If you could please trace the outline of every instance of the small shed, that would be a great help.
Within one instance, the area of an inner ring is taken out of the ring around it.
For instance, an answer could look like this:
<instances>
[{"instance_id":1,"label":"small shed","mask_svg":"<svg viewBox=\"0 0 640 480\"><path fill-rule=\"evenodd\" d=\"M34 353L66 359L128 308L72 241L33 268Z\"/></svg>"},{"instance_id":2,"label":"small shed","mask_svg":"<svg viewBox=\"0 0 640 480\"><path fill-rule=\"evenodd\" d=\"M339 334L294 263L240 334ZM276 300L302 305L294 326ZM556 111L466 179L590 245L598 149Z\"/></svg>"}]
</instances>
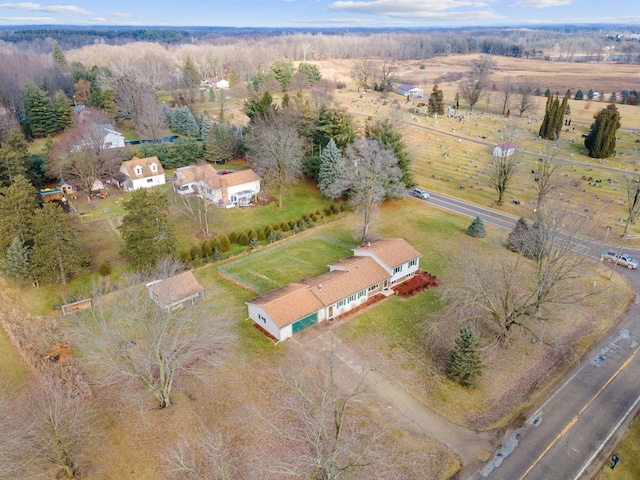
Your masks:
<instances>
[{"instance_id":1,"label":"small shed","mask_svg":"<svg viewBox=\"0 0 640 480\"><path fill-rule=\"evenodd\" d=\"M189 304L193 305L204 300L204 288L197 280L194 274L190 271L186 271L172 277L162 280L158 280L151 282L146 285L147 289L152 300L163 309L170 311L181 308Z\"/></svg>"},{"instance_id":2,"label":"small shed","mask_svg":"<svg viewBox=\"0 0 640 480\"><path fill-rule=\"evenodd\" d=\"M46 203L47 202L56 201L61 202L64 196L62 190L58 188L50 188L46 189L41 189L37 191L42 202Z\"/></svg>"},{"instance_id":3,"label":"small shed","mask_svg":"<svg viewBox=\"0 0 640 480\"><path fill-rule=\"evenodd\" d=\"M493 152L493 156L504 157L510 156L516 154L516 144L511 142L506 142L508 143L503 143L494 147Z\"/></svg>"},{"instance_id":4,"label":"small shed","mask_svg":"<svg viewBox=\"0 0 640 480\"><path fill-rule=\"evenodd\" d=\"M422 89L415 86L406 84L403 84L398 87L398 93L404 96L409 96L412 98L422 98L424 93Z\"/></svg>"}]
</instances>

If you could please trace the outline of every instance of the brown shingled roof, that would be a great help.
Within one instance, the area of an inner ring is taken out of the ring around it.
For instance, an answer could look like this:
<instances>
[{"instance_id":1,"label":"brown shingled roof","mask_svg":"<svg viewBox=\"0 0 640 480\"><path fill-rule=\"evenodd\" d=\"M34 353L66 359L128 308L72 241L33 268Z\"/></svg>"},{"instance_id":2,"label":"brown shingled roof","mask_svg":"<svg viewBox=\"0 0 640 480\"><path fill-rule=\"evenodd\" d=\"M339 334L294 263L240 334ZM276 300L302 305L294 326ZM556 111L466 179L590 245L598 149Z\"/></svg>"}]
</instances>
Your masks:
<instances>
[{"instance_id":1,"label":"brown shingled roof","mask_svg":"<svg viewBox=\"0 0 640 480\"><path fill-rule=\"evenodd\" d=\"M213 166L207 163L202 163L197 165L192 165L188 167L184 167L177 170L177 176L183 178L178 178L175 183L180 186L196 182L197 181L202 181L212 189L220 189L220 178Z\"/></svg>"},{"instance_id":2,"label":"brown shingled roof","mask_svg":"<svg viewBox=\"0 0 640 480\"><path fill-rule=\"evenodd\" d=\"M388 267L393 268L409 261L413 259L421 257L421 254L410 245L403 238L383 238L368 243L359 247L352 249L357 256L359 251L371 251L383 261Z\"/></svg>"},{"instance_id":3,"label":"brown shingled roof","mask_svg":"<svg viewBox=\"0 0 640 480\"><path fill-rule=\"evenodd\" d=\"M122 165L131 179L137 179L159 175L165 173L163 168L157 156L144 158L141 159L134 156L131 160L122 162ZM142 171L141 175L137 175L135 172L135 166L142 166ZM153 162L157 164L157 171L153 172L150 166Z\"/></svg>"},{"instance_id":4,"label":"brown shingled roof","mask_svg":"<svg viewBox=\"0 0 640 480\"><path fill-rule=\"evenodd\" d=\"M227 186L235 186L254 181L261 179L254 171L250 169L246 169L233 172L222 176L221 181L226 183Z\"/></svg>"},{"instance_id":5,"label":"brown shingled roof","mask_svg":"<svg viewBox=\"0 0 640 480\"><path fill-rule=\"evenodd\" d=\"M277 326L281 328L323 308L323 304L320 301L309 289L308 285L297 283L292 283L247 302L249 304L261 305Z\"/></svg>"},{"instance_id":6,"label":"brown shingled roof","mask_svg":"<svg viewBox=\"0 0 640 480\"><path fill-rule=\"evenodd\" d=\"M166 305L172 304L172 303L201 291L205 288L199 283L194 275L191 271L186 271L172 277L153 283L150 287L157 295L160 300Z\"/></svg>"},{"instance_id":7,"label":"brown shingled roof","mask_svg":"<svg viewBox=\"0 0 640 480\"><path fill-rule=\"evenodd\" d=\"M324 305L329 305L382 281L389 277L389 273L373 259L369 257L362 257L357 260L349 263L348 271L335 270L315 278L307 282L310 286L313 293L322 301Z\"/></svg>"}]
</instances>

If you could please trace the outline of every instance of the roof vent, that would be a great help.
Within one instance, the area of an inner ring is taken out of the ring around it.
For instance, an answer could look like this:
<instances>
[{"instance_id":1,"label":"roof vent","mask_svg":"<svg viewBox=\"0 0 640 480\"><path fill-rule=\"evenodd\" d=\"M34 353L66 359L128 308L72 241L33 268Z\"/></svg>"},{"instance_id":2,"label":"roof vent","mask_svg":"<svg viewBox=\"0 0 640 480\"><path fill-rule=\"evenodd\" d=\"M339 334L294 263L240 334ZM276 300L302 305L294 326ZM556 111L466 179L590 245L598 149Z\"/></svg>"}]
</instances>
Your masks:
<instances>
[{"instance_id":1,"label":"roof vent","mask_svg":"<svg viewBox=\"0 0 640 480\"><path fill-rule=\"evenodd\" d=\"M318 287L318 288L321 293L322 289L322 284L319 284Z\"/></svg>"}]
</instances>

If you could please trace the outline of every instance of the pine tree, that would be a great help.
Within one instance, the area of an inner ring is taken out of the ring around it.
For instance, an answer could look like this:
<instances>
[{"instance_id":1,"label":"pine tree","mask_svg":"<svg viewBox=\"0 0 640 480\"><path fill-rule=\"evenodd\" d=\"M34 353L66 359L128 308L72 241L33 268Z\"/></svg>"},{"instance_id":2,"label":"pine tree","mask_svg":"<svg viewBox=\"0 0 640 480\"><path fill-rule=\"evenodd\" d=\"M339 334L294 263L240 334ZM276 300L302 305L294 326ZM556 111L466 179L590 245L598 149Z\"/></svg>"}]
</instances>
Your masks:
<instances>
[{"instance_id":1,"label":"pine tree","mask_svg":"<svg viewBox=\"0 0 640 480\"><path fill-rule=\"evenodd\" d=\"M507 240L507 248L512 251L521 253L525 248L528 242L529 232L531 227L524 217L520 217L512 230L509 234Z\"/></svg>"},{"instance_id":2,"label":"pine tree","mask_svg":"<svg viewBox=\"0 0 640 480\"><path fill-rule=\"evenodd\" d=\"M467 230L468 235L478 238L485 238L486 234L484 223L482 219L478 216L476 216L469 226Z\"/></svg>"},{"instance_id":3,"label":"pine tree","mask_svg":"<svg viewBox=\"0 0 640 480\"><path fill-rule=\"evenodd\" d=\"M165 116L167 121L167 125L169 125L171 129L172 127L173 129L173 113L171 109L167 106L165 102L163 102L162 106L162 110Z\"/></svg>"},{"instance_id":4,"label":"pine tree","mask_svg":"<svg viewBox=\"0 0 640 480\"><path fill-rule=\"evenodd\" d=\"M26 175L29 158L28 144L19 128L14 128L10 130L7 141L5 142L0 142L0 186L6 185L10 185L13 179L18 175Z\"/></svg>"},{"instance_id":5,"label":"pine tree","mask_svg":"<svg viewBox=\"0 0 640 480\"><path fill-rule=\"evenodd\" d=\"M200 127L191 111L187 110L186 117L186 121L185 130L186 131L182 132L191 137L195 137L199 136L200 132Z\"/></svg>"},{"instance_id":6,"label":"pine tree","mask_svg":"<svg viewBox=\"0 0 640 480\"><path fill-rule=\"evenodd\" d=\"M43 205L42 209L35 211L33 226L35 234L31 258L34 273L37 280L44 283L65 285L69 279L79 271L86 257L82 251L69 216L55 203L48 203Z\"/></svg>"},{"instance_id":7,"label":"pine tree","mask_svg":"<svg viewBox=\"0 0 640 480\"><path fill-rule=\"evenodd\" d=\"M591 125L591 129L585 140L585 145L591 158L607 158L611 156L615 150L616 144L616 134L621 125L619 112L614 104L609 104L606 108L602 110L595 115L595 122Z\"/></svg>"},{"instance_id":8,"label":"pine tree","mask_svg":"<svg viewBox=\"0 0 640 480\"><path fill-rule=\"evenodd\" d=\"M56 92L54 99L54 106L58 128L65 130L73 125L73 111L72 102L62 90Z\"/></svg>"},{"instance_id":9,"label":"pine tree","mask_svg":"<svg viewBox=\"0 0 640 480\"><path fill-rule=\"evenodd\" d=\"M442 91L436 83L433 88L431 95L428 101L428 113L432 115L435 114L442 115L445 113L444 102L444 96Z\"/></svg>"},{"instance_id":10,"label":"pine tree","mask_svg":"<svg viewBox=\"0 0 640 480\"><path fill-rule=\"evenodd\" d=\"M595 96L593 89L591 89L588 91L587 98L589 100L593 100Z\"/></svg>"},{"instance_id":11,"label":"pine tree","mask_svg":"<svg viewBox=\"0 0 640 480\"><path fill-rule=\"evenodd\" d=\"M450 359L447 364L447 371L448 377L466 388L476 388L479 377L482 375L483 366L478 352L479 342L474 330L468 326L461 328L459 336L455 339L455 345L450 354Z\"/></svg>"},{"instance_id":12,"label":"pine tree","mask_svg":"<svg viewBox=\"0 0 640 480\"><path fill-rule=\"evenodd\" d=\"M45 137L56 133L56 127L57 123L53 106L46 94L42 90L31 83L26 85L24 92L25 98L25 111L30 129L33 136Z\"/></svg>"},{"instance_id":13,"label":"pine tree","mask_svg":"<svg viewBox=\"0 0 640 480\"><path fill-rule=\"evenodd\" d=\"M200 130L200 134L203 142L206 142L207 138L208 138L209 132L212 126L212 122L205 114L202 118Z\"/></svg>"},{"instance_id":14,"label":"pine tree","mask_svg":"<svg viewBox=\"0 0 640 480\"><path fill-rule=\"evenodd\" d=\"M7 250L5 256L0 262L0 267L5 278L15 283L19 283L32 278L32 268L30 258L30 249L24 243L20 237L16 235Z\"/></svg>"},{"instance_id":15,"label":"pine tree","mask_svg":"<svg viewBox=\"0 0 640 480\"><path fill-rule=\"evenodd\" d=\"M57 64L64 69L67 65L66 59L64 53L62 49L55 39L52 43L52 57L56 64Z\"/></svg>"},{"instance_id":16,"label":"pine tree","mask_svg":"<svg viewBox=\"0 0 640 480\"><path fill-rule=\"evenodd\" d=\"M548 87L544 94L546 96L544 97L549 97L551 96L551 92L549 88Z\"/></svg>"},{"instance_id":17,"label":"pine tree","mask_svg":"<svg viewBox=\"0 0 640 480\"><path fill-rule=\"evenodd\" d=\"M133 192L129 200L123 203L125 213L122 223L118 228L122 235L124 245L123 256L132 259L136 265L144 267L154 267L161 258L173 255L176 250L176 242L174 228L169 219L169 202L166 193L155 189L140 189Z\"/></svg>"},{"instance_id":18,"label":"pine tree","mask_svg":"<svg viewBox=\"0 0 640 480\"><path fill-rule=\"evenodd\" d=\"M322 152L320 156L320 168L318 176L318 186L321 192L326 196L330 198L337 198L341 196L332 191L331 186L340 178L341 172L339 167L341 159L341 154L333 139L331 139Z\"/></svg>"},{"instance_id":19,"label":"pine tree","mask_svg":"<svg viewBox=\"0 0 640 480\"><path fill-rule=\"evenodd\" d=\"M229 237L228 239L227 235L223 235L220 240L221 248L220 247L221 252L225 253L231 250L231 243Z\"/></svg>"},{"instance_id":20,"label":"pine tree","mask_svg":"<svg viewBox=\"0 0 640 480\"><path fill-rule=\"evenodd\" d=\"M578 89L575 95L574 99L577 100L582 100L584 99L584 95L582 90L580 89Z\"/></svg>"},{"instance_id":21,"label":"pine tree","mask_svg":"<svg viewBox=\"0 0 640 480\"><path fill-rule=\"evenodd\" d=\"M210 128L209 133L204 145L204 156L207 160L217 162L225 162L233 157L235 148L234 146L232 129L220 123L213 123Z\"/></svg>"},{"instance_id":22,"label":"pine tree","mask_svg":"<svg viewBox=\"0 0 640 480\"><path fill-rule=\"evenodd\" d=\"M7 187L0 187L0 252L3 252L11 243L16 236L20 237L24 241L29 244L33 241L33 218L38 206L38 199L36 190L26 177L22 175L17 175Z\"/></svg>"}]
</instances>

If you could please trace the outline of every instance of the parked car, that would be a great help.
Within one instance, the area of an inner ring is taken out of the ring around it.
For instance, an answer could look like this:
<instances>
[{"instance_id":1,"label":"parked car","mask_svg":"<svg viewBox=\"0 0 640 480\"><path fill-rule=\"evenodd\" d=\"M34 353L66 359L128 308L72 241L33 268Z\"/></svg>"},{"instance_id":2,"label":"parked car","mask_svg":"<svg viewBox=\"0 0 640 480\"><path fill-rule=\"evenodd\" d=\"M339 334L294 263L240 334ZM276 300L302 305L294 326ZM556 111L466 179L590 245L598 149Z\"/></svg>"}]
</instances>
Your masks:
<instances>
[{"instance_id":1,"label":"parked car","mask_svg":"<svg viewBox=\"0 0 640 480\"><path fill-rule=\"evenodd\" d=\"M637 269L640 264L637 260L626 254L622 254L614 252L606 251L602 251L602 258L612 263L615 262L620 265L627 267L629 269Z\"/></svg>"},{"instance_id":2,"label":"parked car","mask_svg":"<svg viewBox=\"0 0 640 480\"><path fill-rule=\"evenodd\" d=\"M423 199L429 199L430 197L429 193L419 188L414 188L410 190L409 194L415 197Z\"/></svg>"}]
</instances>

